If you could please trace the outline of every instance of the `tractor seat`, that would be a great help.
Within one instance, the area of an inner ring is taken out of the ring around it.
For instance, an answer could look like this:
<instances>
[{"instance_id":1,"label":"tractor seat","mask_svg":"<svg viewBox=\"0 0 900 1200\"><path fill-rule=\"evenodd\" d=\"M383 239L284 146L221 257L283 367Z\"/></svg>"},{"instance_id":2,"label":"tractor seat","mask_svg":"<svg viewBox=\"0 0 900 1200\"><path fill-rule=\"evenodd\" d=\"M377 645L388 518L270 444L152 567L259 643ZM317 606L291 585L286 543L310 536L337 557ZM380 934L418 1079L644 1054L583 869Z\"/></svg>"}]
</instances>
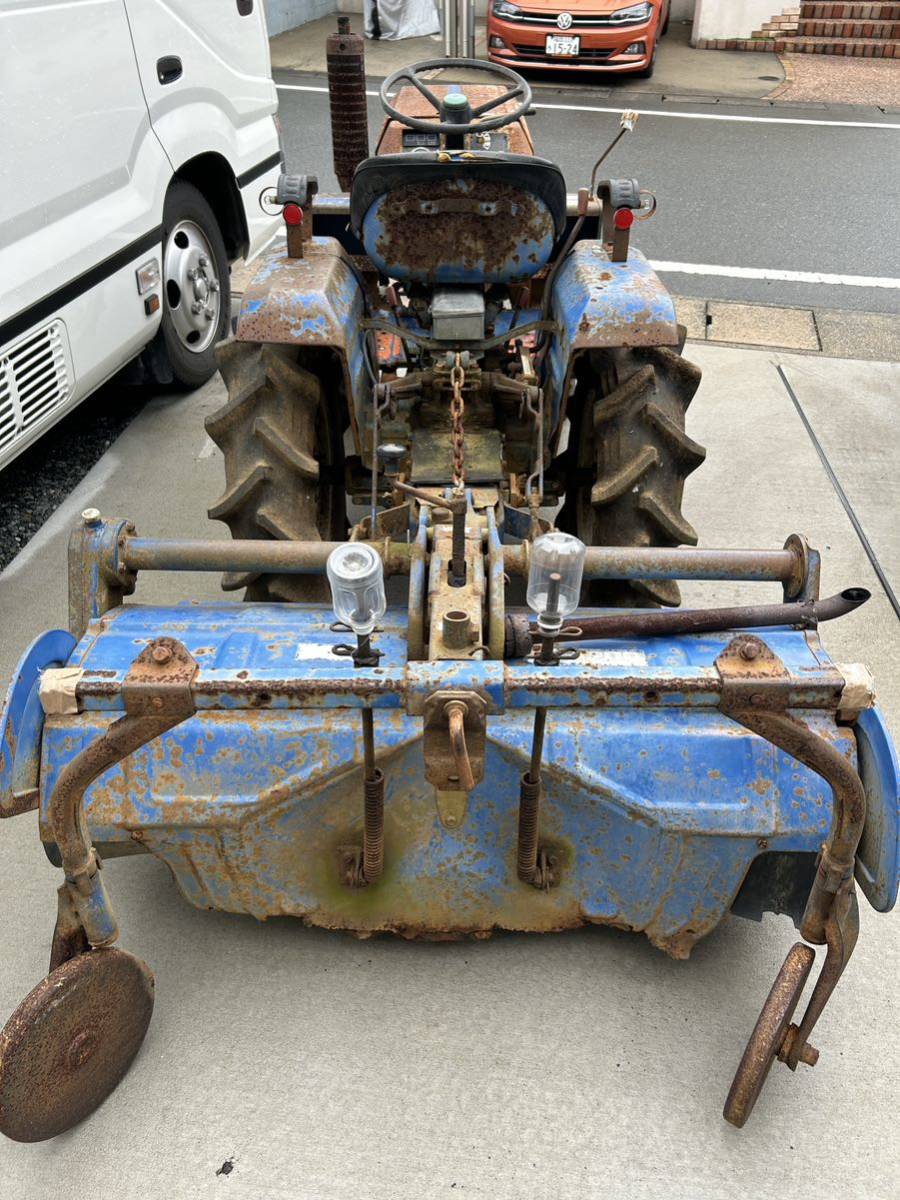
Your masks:
<instances>
[{"instance_id":1,"label":"tractor seat","mask_svg":"<svg viewBox=\"0 0 900 1200\"><path fill-rule=\"evenodd\" d=\"M381 274L403 281L436 284L473 284L512 283L527 279L546 265L566 223L566 187L560 168L545 159L523 155L475 152L446 160L447 151L375 156L360 163L353 177L350 196L350 224Z\"/></svg>"}]
</instances>

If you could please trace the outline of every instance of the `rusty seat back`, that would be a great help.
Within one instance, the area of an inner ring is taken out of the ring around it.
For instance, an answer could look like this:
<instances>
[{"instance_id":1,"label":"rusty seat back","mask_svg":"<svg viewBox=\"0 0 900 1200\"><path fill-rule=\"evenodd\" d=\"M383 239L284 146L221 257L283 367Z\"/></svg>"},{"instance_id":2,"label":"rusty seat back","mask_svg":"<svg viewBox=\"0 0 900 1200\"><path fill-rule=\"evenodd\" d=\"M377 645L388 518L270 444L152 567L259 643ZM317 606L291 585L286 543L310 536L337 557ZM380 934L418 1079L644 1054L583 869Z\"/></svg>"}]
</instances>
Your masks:
<instances>
[{"instance_id":1,"label":"rusty seat back","mask_svg":"<svg viewBox=\"0 0 900 1200\"><path fill-rule=\"evenodd\" d=\"M531 277L549 261L555 242L564 232L566 216L566 186L559 168L543 158L511 154L427 152L372 157L359 165L353 179L350 198L351 227L382 274L401 280L435 284L510 283Z\"/></svg>"}]
</instances>

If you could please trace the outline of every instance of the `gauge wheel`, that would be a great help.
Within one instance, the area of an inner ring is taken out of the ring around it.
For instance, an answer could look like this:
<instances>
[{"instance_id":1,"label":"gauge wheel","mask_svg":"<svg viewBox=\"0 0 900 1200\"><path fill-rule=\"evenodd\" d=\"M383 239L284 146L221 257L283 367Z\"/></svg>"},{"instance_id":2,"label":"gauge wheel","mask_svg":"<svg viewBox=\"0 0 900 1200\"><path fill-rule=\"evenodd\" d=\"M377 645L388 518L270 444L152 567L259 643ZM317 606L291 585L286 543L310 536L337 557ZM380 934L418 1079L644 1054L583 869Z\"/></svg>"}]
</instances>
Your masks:
<instances>
[{"instance_id":1,"label":"gauge wheel","mask_svg":"<svg viewBox=\"0 0 900 1200\"><path fill-rule=\"evenodd\" d=\"M215 346L228 335L230 327L230 286L229 263L223 237L214 213L205 198L195 187L183 181L175 181L169 189L164 208L164 236L162 290L163 314L158 338L161 342L175 383L186 388L195 388L209 380L217 369Z\"/></svg>"}]
</instances>

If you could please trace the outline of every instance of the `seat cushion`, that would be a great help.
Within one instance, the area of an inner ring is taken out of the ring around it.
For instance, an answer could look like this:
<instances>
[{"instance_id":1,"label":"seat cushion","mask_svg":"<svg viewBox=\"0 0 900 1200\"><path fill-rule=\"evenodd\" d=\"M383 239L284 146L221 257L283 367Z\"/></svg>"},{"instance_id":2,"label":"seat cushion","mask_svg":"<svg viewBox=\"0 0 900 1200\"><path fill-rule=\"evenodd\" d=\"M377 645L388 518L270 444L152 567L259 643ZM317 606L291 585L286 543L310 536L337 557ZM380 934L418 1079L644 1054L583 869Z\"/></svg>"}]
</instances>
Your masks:
<instances>
[{"instance_id":1,"label":"seat cushion","mask_svg":"<svg viewBox=\"0 0 900 1200\"><path fill-rule=\"evenodd\" d=\"M549 261L554 244L564 231L566 218L566 186L559 168L544 159L521 155L477 153L451 157L435 152L383 156L367 159L357 168L350 191L351 228L361 239L370 258L384 275L406 281L433 283L511 283L531 277Z\"/></svg>"}]
</instances>

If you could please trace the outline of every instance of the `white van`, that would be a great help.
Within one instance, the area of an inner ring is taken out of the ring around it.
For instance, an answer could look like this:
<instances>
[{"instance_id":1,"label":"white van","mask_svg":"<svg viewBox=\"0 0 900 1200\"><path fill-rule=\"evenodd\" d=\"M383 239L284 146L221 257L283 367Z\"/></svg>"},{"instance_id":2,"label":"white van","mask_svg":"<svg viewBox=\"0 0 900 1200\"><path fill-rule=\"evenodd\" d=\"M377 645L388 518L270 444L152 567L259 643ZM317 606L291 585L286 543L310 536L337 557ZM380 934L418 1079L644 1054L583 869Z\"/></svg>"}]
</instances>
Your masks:
<instances>
[{"instance_id":1,"label":"white van","mask_svg":"<svg viewBox=\"0 0 900 1200\"><path fill-rule=\"evenodd\" d=\"M0 468L125 364L139 356L142 378L190 387L204 382L215 370L213 347L227 332L230 319L230 262L256 254L277 231L277 219L261 210L259 194L276 183L282 164L262 0L0 0Z\"/></svg>"}]
</instances>

